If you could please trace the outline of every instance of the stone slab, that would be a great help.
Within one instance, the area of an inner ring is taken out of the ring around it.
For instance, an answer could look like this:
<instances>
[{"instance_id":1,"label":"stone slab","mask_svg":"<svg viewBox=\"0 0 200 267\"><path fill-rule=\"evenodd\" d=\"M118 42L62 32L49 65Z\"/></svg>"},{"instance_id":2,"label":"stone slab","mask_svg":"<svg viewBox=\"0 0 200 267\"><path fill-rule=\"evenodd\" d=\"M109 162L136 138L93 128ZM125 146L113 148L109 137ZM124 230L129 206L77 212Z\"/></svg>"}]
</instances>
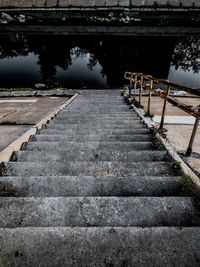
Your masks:
<instances>
[{"instance_id":1,"label":"stone slab","mask_svg":"<svg viewBox=\"0 0 200 267\"><path fill-rule=\"evenodd\" d=\"M67 226L86 227L104 227L108 226L117 227L127 227L134 226L138 227L171 226L199 226L200 213L198 207L195 203L193 197L108 197L28 197L24 198L18 197L0 197L0 210L1 214L0 219L0 227L12 228L21 227L63 227Z\"/></svg>"},{"instance_id":2,"label":"stone slab","mask_svg":"<svg viewBox=\"0 0 200 267\"><path fill-rule=\"evenodd\" d=\"M11 107L13 111L15 108L16 112L9 113L1 119L0 122L4 122L3 123L7 122L15 124L23 124L32 125L34 124L46 114L54 109L59 105L60 105L68 99L64 97L52 97L34 98L33 96L32 100L38 100L35 102L26 102L19 103L19 102L8 103L4 103L4 106L7 106L2 110L9 109L9 107ZM22 98L22 100L26 100L26 98ZM30 100L30 98L27 99ZM12 100L15 101L15 99ZM1 107L0 110L2 109Z\"/></svg>"},{"instance_id":3,"label":"stone slab","mask_svg":"<svg viewBox=\"0 0 200 267\"><path fill-rule=\"evenodd\" d=\"M22 134L26 132L29 127L24 125L3 125L5 126L0 126L0 151L2 151L4 149L17 138L21 136Z\"/></svg>"},{"instance_id":4,"label":"stone slab","mask_svg":"<svg viewBox=\"0 0 200 267\"><path fill-rule=\"evenodd\" d=\"M89 228L72 228L60 227L58 228L30 228L0 229L0 265L5 267L12 266L18 266L22 267L33 266L47 267L64 266L72 267L77 266L86 266L90 267L97 266L132 266L155 267L165 266L166 267L177 266L188 267L199 267L200 255L200 227L194 227L181 228L173 227L134 228L116 228L112 227L98 228L93 227Z\"/></svg>"},{"instance_id":5,"label":"stone slab","mask_svg":"<svg viewBox=\"0 0 200 267\"><path fill-rule=\"evenodd\" d=\"M71 177L67 176L57 176L53 177L45 176L38 176L28 177L0 177L0 196L33 197L58 197L75 196L118 196L122 197L135 196L179 196L183 195L188 196L194 193L183 185L182 177L170 177L148 176L144 176L120 177L108 178L88 176L75 176Z\"/></svg>"}]
</instances>

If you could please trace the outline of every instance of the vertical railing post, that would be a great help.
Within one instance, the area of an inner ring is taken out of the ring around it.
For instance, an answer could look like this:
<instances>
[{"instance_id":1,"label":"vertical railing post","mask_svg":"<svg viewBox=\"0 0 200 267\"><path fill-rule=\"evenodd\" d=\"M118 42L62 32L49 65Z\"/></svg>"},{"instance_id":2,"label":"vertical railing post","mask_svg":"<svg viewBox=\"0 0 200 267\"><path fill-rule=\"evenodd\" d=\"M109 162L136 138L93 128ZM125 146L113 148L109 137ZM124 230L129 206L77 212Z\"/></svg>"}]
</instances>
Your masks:
<instances>
[{"instance_id":1,"label":"vertical railing post","mask_svg":"<svg viewBox=\"0 0 200 267\"><path fill-rule=\"evenodd\" d=\"M199 123L199 119L197 118L196 118L193 129L189 143L186 153L186 156L190 156L191 155L194 141L198 127ZM200 107L198 111L199 113L200 111Z\"/></svg>"},{"instance_id":2,"label":"vertical railing post","mask_svg":"<svg viewBox=\"0 0 200 267\"><path fill-rule=\"evenodd\" d=\"M142 95L143 83L143 76L141 76L140 84L141 82L140 86L139 97L139 105L141 106Z\"/></svg>"},{"instance_id":3,"label":"vertical railing post","mask_svg":"<svg viewBox=\"0 0 200 267\"><path fill-rule=\"evenodd\" d=\"M166 109L167 98L168 98L170 91L170 86L168 86L167 89L165 97L164 102L162 113L160 125L159 129L163 129L164 122Z\"/></svg>"},{"instance_id":4,"label":"vertical railing post","mask_svg":"<svg viewBox=\"0 0 200 267\"><path fill-rule=\"evenodd\" d=\"M135 73L134 82L134 101L135 99L136 94L137 82L137 75Z\"/></svg>"},{"instance_id":5,"label":"vertical railing post","mask_svg":"<svg viewBox=\"0 0 200 267\"><path fill-rule=\"evenodd\" d=\"M148 103L147 110L147 115L149 116L151 113L151 100L153 85L153 80L150 80L150 84L149 88L150 86L149 91Z\"/></svg>"},{"instance_id":6,"label":"vertical railing post","mask_svg":"<svg viewBox=\"0 0 200 267\"><path fill-rule=\"evenodd\" d=\"M129 99L131 96L131 92L133 81L133 73L131 73L130 81L129 88Z\"/></svg>"}]
</instances>

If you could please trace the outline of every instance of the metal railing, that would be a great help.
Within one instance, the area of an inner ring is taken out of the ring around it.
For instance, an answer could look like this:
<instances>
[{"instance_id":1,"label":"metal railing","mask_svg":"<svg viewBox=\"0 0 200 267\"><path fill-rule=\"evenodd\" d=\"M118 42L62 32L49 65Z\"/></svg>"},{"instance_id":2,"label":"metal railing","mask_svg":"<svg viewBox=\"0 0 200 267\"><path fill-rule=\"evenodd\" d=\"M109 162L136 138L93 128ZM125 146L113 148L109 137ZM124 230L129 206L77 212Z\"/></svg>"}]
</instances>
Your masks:
<instances>
[{"instance_id":1,"label":"metal railing","mask_svg":"<svg viewBox=\"0 0 200 267\"><path fill-rule=\"evenodd\" d=\"M152 92L153 93L165 100L163 105L161 119L159 129L163 129L165 119L166 109L167 102L168 102L192 116L196 118L189 143L186 153L187 156L191 155L194 141L197 131L199 123L200 117L200 105L197 106L196 109L181 102L170 95L170 90L180 90L196 96L200 98L200 91L179 85L178 85L167 80L154 78L153 76L149 75L145 75L141 73L125 72L124 79L130 80L129 89L129 98L132 94L135 101L136 95L136 91L139 85L139 105L141 105L142 99L142 93L143 89L148 90L148 100L146 116L150 116L151 114ZM166 90L162 90L153 86L157 84L164 86ZM131 93L133 89L133 94Z\"/></svg>"}]
</instances>

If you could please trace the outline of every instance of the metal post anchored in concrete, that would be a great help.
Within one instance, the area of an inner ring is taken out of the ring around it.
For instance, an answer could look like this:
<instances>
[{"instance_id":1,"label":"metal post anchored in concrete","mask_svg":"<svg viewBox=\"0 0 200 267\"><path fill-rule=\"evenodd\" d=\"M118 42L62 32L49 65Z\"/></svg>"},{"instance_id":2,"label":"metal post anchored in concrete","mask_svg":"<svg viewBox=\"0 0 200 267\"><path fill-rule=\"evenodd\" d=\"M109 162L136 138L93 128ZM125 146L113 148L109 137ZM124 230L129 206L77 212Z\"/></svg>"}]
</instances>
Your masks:
<instances>
[{"instance_id":1,"label":"metal post anchored in concrete","mask_svg":"<svg viewBox=\"0 0 200 267\"><path fill-rule=\"evenodd\" d=\"M153 80L150 81L149 90L149 95L148 100L147 113L148 117L151 113L151 98L153 86Z\"/></svg>"},{"instance_id":2,"label":"metal post anchored in concrete","mask_svg":"<svg viewBox=\"0 0 200 267\"><path fill-rule=\"evenodd\" d=\"M130 79L129 92L129 97L131 97L131 93L133 81L133 75L132 73Z\"/></svg>"},{"instance_id":3,"label":"metal post anchored in concrete","mask_svg":"<svg viewBox=\"0 0 200 267\"><path fill-rule=\"evenodd\" d=\"M170 86L168 86L167 89L166 93L163 107L161 120L159 129L163 129L164 122L166 109L167 98L168 98L170 91Z\"/></svg>"},{"instance_id":4,"label":"metal post anchored in concrete","mask_svg":"<svg viewBox=\"0 0 200 267\"><path fill-rule=\"evenodd\" d=\"M141 82L140 86L139 97L139 104L140 106L142 101L142 97L143 83L143 76L141 76L140 84Z\"/></svg>"},{"instance_id":5,"label":"metal post anchored in concrete","mask_svg":"<svg viewBox=\"0 0 200 267\"><path fill-rule=\"evenodd\" d=\"M186 156L190 156L191 155L194 141L197 131L199 123L199 119L197 118L196 118L192 133L188 147L186 152ZM200 113L200 108L199 106L198 112Z\"/></svg>"},{"instance_id":6,"label":"metal post anchored in concrete","mask_svg":"<svg viewBox=\"0 0 200 267\"><path fill-rule=\"evenodd\" d=\"M134 82L134 101L135 99L136 94L137 82L137 77L138 77L135 73Z\"/></svg>"}]
</instances>

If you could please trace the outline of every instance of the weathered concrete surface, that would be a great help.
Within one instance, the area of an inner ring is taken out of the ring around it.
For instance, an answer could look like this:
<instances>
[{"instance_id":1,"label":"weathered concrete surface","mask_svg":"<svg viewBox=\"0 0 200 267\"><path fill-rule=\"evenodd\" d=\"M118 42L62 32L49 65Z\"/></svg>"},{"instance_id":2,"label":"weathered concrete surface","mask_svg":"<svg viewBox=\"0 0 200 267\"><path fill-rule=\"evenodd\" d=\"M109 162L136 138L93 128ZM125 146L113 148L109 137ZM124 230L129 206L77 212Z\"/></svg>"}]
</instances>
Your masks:
<instances>
[{"instance_id":1,"label":"weathered concrete surface","mask_svg":"<svg viewBox=\"0 0 200 267\"><path fill-rule=\"evenodd\" d=\"M122 98L113 91L100 92L91 90L82 94L66 108L58 118L53 119L59 123L49 123L46 129L42 129L32 141L18 153L19 161L7 163L7 170L1 174L13 175L1 177L0 182L1 193L0 204L1 217L0 222L0 236L3 240L0 244L0 256L3 266L17 265L22 266L144 266L179 266L181 261L181 266L198 266L200 258L198 241L200 236L199 230L200 220L198 193L197 187L192 187L189 193L185 188L190 181L188 177L177 177L180 173L179 166L165 156L167 150L155 151L155 144L151 143L152 132L147 130L141 122L133 116L125 116L134 112L127 106L122 104ZM137 136L138 141L130 141L132 134ZM108 139L112 136L113 140L100 140L108 134ZM81 139L71 141L73 134ZM126 161L125 157L132 157L132 161ZM83 159L83 155L88 155L88 160ZM38 137L45 141L35 141ZM52 131L57 133L51 138ZM115 142L116 137L123 139ZM159 146L159 142L154 138L155 143ZM76 121L68 120L68 116ZM150 141L143 141L149 137ZM14 227L13 231L7 227ZM104 121L101 119L107 114ZM94 155L99 156L94 160ZM50 130L49 135L45 132Z\"/></svg>"},{"instance_id":2,"label":"weathered concrete surface","mask_svg":"<svg viewBox=\"0 0 200 267\"><path fill-rule=\"evenodd\" d=\"M106 150L111 152L112 151L125 151L146 150L152 150L153 146L151 142L123 142L123 144L120 142L92 142L94 141L86 142L56 142L51 142L51 147L48 146L50 142L40 142L34 141L36 142L29 142L26 147L27 150L34 151L41 150L45 151L49 151L52 149L56 150L54 149L69 151L73 151L73 149L75 154L78 150L90 151L94 151L98 150L100 152Z\"/></svg>"},{"instance_id":3,"label":"weathered concrete surface","mask_svg":"<svg viewBox=\"0 0 200 267\"><path fill-rule=\"evenodd\" d=\"M8 163L7 168L6 175L11 176L17 176L15 175L24 176L39 176L43 175L48 176L62 176L67 174L71 176L86 175L90 175L108 177L122 177L138 175L141 176L150 175L157 175L170 176L173 172L173 163L164 161L154 162L136 162L124 162L102 161L104 162L99 161L95 163L90 161L80 161L68 161L56 162L12 162Z\"/></svg>"},{"instance_id":4,"label":"weathered concrete surface","mask_svg":"<svg viewBox=\"0 0 200 267\"><path fill-rule=\"evenodd\" d=\"M117 227L123 226L126 227L135 226L139 227L168 226L197 226L200 219L200 213L198 208L193 204L194 200L192 197L125 197L121 198L117 197L62 197L44 197L40 198L36 197L17 198L9 197L0 198L0 211L1 215L0 220L0 227L14 228L17 227L62 227L66 226L89 227L93 226L100 227L110 226Z\"/></svg>"},{"instance_id":5,"label":"weathered concrete surface","mask_svg":"<svg viewBox=\"0 0 200 267\"><path fill-rule=\"evenodd\" d=\"M22 162L27 161L32 162L32 161L36 162L41 161L45 162L52 161L68 161L72 160L85 161L91 161L95 162L102 161L107 161L111 160L116 161L139 162L144 161L142 162L155 161L163 161L167 159L167 155L166 151L154 151L150 150L132 151L116 151L100 150L94 151L90 150L79 150L75 153L69 150L68 151L55 149L51 153L47 150L44 151L34 150L30 152L29 150L21 151L17 152L17 160Z\"/></svg>"},{"instance_id":6,"label":"weathered concrete surface","mask_svg":"<svg viewBox=\"0 0 200 267\"><path fill-rule=\"evenodd\" d=\"M20 267L31 266L49 267L62 266L87 266L92 267L97 265L102 267L107 265L120 266L125 265L129 267L134 266L157 267L164 266L168 267L181 265L183 267L199 267L200 257L199 253L200 249L200 229L195 227L191 228L159 227L151 228L115 228L111 227L97 228L93 227L89 228L72 228L60 227L58 228L27 228L5 229L0 229L0 238L2 241L0 244L0 264L5 267L19 265Z\"/></svg>"},{"instance_id":7,"label":"weathered concrete surface","mask_svg":"<svg viewBox=\"0 0 200 267\"><path fill-rule=\"evenodd\" d=\"M181 7L179 6L186 7L194 7L192 6L199 7L200 5L199 0L155 0L157 1L151 0L68 0L64 1L48 0L47 1L43 0L23 0L19 1L9 0L1 0L0 3L2 8L3 7L58 7L92 7L120 7L118 6L127 7L139 7L164 6Z\"/></svg>"},{"instance_id":8,"label":"weathered concrete surface","mask_svg":"<svg viewBox=\"0 0 200 267\"><path fill-rule=\"evenodd\" d=\"M30 102L20 103L16 102L10 103L5 102L4 106L5 104L9 110L9 105L11 104L12 109L16 109L14 110L16 111L10 114L9 113L2 118L1 117L0 123L2 122L6 122L18 124L36 124L39 119L40 119L46 114L50 112L58 106L65 102L68 99L64 97L54 97L34 98L33 96L32 100L36 100L36 102L28 103ZM19 99L17 98L13 99L13 101L17 100ZM22 100L26 101L26 98L22 98Z\"/></svg>"},{"instance_id":9,"label":"weathered concrete surface","mask_svg":"<svg viewBox=\"0 0 200 267\"><path fill-rule=\"evenodd\" d=\"M5 148L12 142L22 135L22 134L26 132L29 127L30 126L20 125L16 126L12 125L3 125L5 126L0 126L0 151L1 151Z\"/></svg>"},{"instance_id":10,"label":"weathered concrete surface","mask_svg":"<svg viewBox=\"0 0 200 267\"><path fill-rule=\"evenodd\" d=\"M18 177L0 177L0 186L1 196L32 197L55 197L78 196L125 196L163 196L192 195L193 191L188 188L184 183L181 177L170 177L148 176L116 177L109 177L109 179L104 177L82 176L77 176L73 177L67 176L44 176L22 177L16 176Z\"/></svg>"},{"instance_id":11,"label":"weathered concrete surface","mask_svg":"<svg viewBox=\"0 0 200 267\"><path fill-rule=\"evenodd\" d=\"M0 101L0 119L1 119L9 115L9 114L13 114L13 113L30 105L34 103L34 101L37 101L37 99L33 99L28 97L26 98L20 98L20 97L16 99L16 98L11 97L7 98L2 98L1 96Z\"/></svg>"},{"instance_id":12,"label":"weathered concrete surface","mask_svg":"<svg viewBox=\"0 0 200 267\"><path fill-rule=\"evenodd\" d=\"M76 136L72 135L67 136L67 139L66 137L63 133L63 135L48 135L42 134L37 136L33 139L36 141L59 141L59 142L64 141L76 141L83 142L88 140L89 141L94 141L103 140L112 142L116 142L121 141L119 142L142 141L150 141L152 137L150 135L140 134L142 135L137 134L133 135L126 134L122 135L109 135L103 134L98 137L95 135L83 135L79 134Z\"/></svg>"},{"instance_id":13,"label":"weathered concrete surface","mask_svg":"<svg viewBox=\"0 0 200 267\"><path fill-rule=\"evenodd\" d=\"M68 98L62 97L54 98L46 97L48 98L22 97L13 98L15 97L10 97L8 98L0 98L0 151L1 151L20 136L27 130L31 127L27 125L33 125L46 114L50 112L58 106L62 104ZM23 125L17 125L21 123Z\"/></svg>"},{"instance_id":14,"label":"weathered concrete surface","mask_svg":"<svg viewBox=\"0 0 200 267\"><path fill-rule=\"evenodd\" d=\"M167 137L174 148L180 153L181 153L184 160L196 173L200 175L200 127L198 127L193 147L193 151L192 155L188 157L183 157L187 149L191 135L193 127L194 118L189 115L183 111L175 107L169 103L167 103L166 110L166 116L170 116L171 119L168 124L165 119L164 128L168 130L166 131ZM155 116L161 116L161 113L163 105L163 100L158 97L152 97L151 113L154 114L153 121ZM177 97L177 100L189 106L194 106L199 105L199 98L181 97ZM144 106L144 110L147 111L148 97L142 97L142 105ZM181 118L186 115L187 121L185 118L185 123L181 123ZM172 123L173 116L176 120ZM159 127L159 123L156 123L156 126Z\"/></svg>"},{"instance_id":15,"label":"weathered concrete surface","mask_svg":"<svg viewBox=\"0 0 200 267\"><path fill-rule=\"evenodd\" d=\"M142 128L140 129L126 129L128 128L120 129L104 129L102 132L102 129L80 129L76 131L77 130L71 129L65 129L67 130L61 129L55 129L47 127L48 128L43 129L41 133L40 131L40 134L51 134L55 135L60 134L64 134L69 136L75 134L73 135L77 135L79 134L83 136L86 135L90 136L91 135L103 134L107 135L105 134L111 135L109 134L117 135L121 134L129 135L142 134L146 134L150 133L149 129Z\"/></svg>"}]
</instances>

